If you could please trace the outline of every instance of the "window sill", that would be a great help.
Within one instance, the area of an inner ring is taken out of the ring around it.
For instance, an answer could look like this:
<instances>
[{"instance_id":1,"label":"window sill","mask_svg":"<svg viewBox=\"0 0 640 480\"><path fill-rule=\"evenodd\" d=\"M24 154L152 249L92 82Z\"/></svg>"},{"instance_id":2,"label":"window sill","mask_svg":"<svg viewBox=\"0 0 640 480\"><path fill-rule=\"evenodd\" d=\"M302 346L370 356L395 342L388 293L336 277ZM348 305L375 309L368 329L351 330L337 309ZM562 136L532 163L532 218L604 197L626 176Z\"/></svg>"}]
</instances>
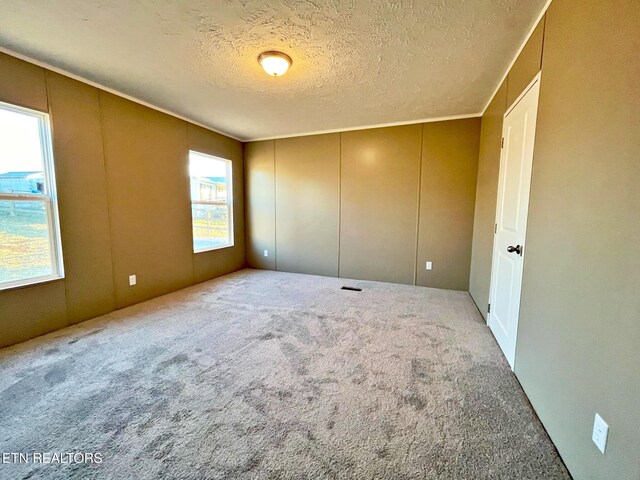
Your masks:
<instances>
[{"instance_id":1,"label":"window sill","mask_svg":"<svg viewBox=\"0 0 640 480\"><path fill-rule=\"evenodd\" d=\"M220 250L234 247L234 243L231 243L231 244L214 247L203 249L194 250L194 254L204 253L212 251Z\"/></svg>"},{"instance_id":2,"label":"window sill","mask_svg":"<svg viewBox=\"0 0 640 480\"><path fill-rule=\"evenodd\" d=\"M13 290L51 283L62 280L64 280L65 276L52 275L44 277L40 277L18 281L10 282L4 284L0 284L0 292L5 291Z\"/></svg>"}]
</instances>

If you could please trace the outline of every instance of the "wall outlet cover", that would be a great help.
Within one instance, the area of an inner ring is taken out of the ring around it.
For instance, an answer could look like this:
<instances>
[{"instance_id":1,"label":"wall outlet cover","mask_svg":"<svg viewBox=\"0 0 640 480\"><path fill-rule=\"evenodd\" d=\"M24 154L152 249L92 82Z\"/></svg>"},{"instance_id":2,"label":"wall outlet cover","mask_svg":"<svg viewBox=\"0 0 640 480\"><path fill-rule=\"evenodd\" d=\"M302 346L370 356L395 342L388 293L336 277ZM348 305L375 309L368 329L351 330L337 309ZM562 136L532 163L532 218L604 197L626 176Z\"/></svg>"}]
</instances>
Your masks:
<instances>
[{"instance_id":1,"label":"wall outlet cover","mask_svg":"<svg viewBox=\"0 0 640 480\"><path fill-rule=\"evenodd\" d=\"M268 250L265 249L263 252L264 257L268 257L269 253Z\"/></svg>"},{"instance_id":2,"label":"wall outlet cover","mask_svg":"<svg viewBox=\"0 0 640 480\"><path fill-rule=\"evenodd\" d=\"M601 452L601 453L605 453L608 436L609 428L608 424L606 423L598 413L596 413L594 423L592 437L593 441Z\"/></svg>"},{"instance_id":3,"label":"wall outlet cover","mask_svg":"<svg viewBox=\"0 0 640 480\"><path fill-rule=\"evenodd\" d=\"M129 278L129 285L132 286L136 285L137 281L136 275L130 275Z\"/></svg>"},{"instance_id":4,"label":"wall outlet cover","mask_svg":"<svg viewBox=\"0 0 640 480\"><path fill-rule=\"evenodd\" d=\"M432 263L431 261L427 261L426 264L426 270L432 270Z\"/></svg>"}]
</instances>

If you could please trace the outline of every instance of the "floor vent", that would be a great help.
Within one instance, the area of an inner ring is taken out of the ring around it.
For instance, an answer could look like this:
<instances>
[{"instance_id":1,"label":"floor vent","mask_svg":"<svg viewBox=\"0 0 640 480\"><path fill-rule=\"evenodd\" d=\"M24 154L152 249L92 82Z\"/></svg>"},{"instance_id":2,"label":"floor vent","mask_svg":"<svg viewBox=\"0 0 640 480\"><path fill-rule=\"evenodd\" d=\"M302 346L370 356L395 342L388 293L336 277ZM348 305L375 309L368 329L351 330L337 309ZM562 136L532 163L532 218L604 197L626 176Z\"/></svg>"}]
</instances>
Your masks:
<instances>
[{"instance_id":1,"label":"floor vent","mask_svg":"<svg viewBox=\"0 0 640 480\"><path fill-rule=\"evenodd\" d=\"M343 290L354 291L355 291L359 292L363 290L360 288L354 287L344 286L340 288Z\"/></svg>"}]
</instances>

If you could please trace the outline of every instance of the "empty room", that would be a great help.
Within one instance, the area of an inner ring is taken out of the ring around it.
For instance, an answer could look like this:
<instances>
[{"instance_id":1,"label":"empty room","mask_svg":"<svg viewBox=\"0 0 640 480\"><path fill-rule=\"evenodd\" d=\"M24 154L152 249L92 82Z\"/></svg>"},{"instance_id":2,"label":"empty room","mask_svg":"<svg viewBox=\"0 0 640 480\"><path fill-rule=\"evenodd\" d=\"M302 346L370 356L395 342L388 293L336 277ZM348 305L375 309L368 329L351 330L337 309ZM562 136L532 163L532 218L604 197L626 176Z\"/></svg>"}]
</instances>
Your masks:
<instances>
[{"instance_id":1,"label":"empty room","mask_svg":"<svg viewBox=\"0 0 640 480\"><path fill-rule=\"evenodd\" d=\"M640 480L640 3L636 0L272 0L91 0L0 1L0 479L567 479Z\"/></svg>"}]
</instances>

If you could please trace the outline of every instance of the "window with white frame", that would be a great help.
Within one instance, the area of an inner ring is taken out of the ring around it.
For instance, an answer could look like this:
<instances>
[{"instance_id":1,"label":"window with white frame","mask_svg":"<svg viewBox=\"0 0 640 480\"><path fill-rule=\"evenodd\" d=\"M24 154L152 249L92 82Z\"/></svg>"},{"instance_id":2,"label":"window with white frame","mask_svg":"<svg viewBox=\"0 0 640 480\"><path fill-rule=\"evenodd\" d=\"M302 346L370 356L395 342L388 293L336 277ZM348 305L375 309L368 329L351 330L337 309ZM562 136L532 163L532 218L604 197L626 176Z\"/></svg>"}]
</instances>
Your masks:
<instances>
[{"instance_id":1,"label":"window with white frame","mask_svg":"<svg viewBox=\"0 0 640 480\"><path fill-rule=\"evenodd\" d=\"M63 268L57 206L50 126L48 114L0 102L0 289L8 288L55 279L63 277Z\"/></svg>"},{"instance_id":2,"label":"window with white frame","mask_svg":"<svg viewBox=\"0 0 640 480\"><path fill-rule=\"evenodd\" d=\"M232 161L196 152L189 151L189 166L192 212L193 246L195 253L232 246L234 242L233 233L233 204L232 181Z\"/></svg>"}]
</instances>

